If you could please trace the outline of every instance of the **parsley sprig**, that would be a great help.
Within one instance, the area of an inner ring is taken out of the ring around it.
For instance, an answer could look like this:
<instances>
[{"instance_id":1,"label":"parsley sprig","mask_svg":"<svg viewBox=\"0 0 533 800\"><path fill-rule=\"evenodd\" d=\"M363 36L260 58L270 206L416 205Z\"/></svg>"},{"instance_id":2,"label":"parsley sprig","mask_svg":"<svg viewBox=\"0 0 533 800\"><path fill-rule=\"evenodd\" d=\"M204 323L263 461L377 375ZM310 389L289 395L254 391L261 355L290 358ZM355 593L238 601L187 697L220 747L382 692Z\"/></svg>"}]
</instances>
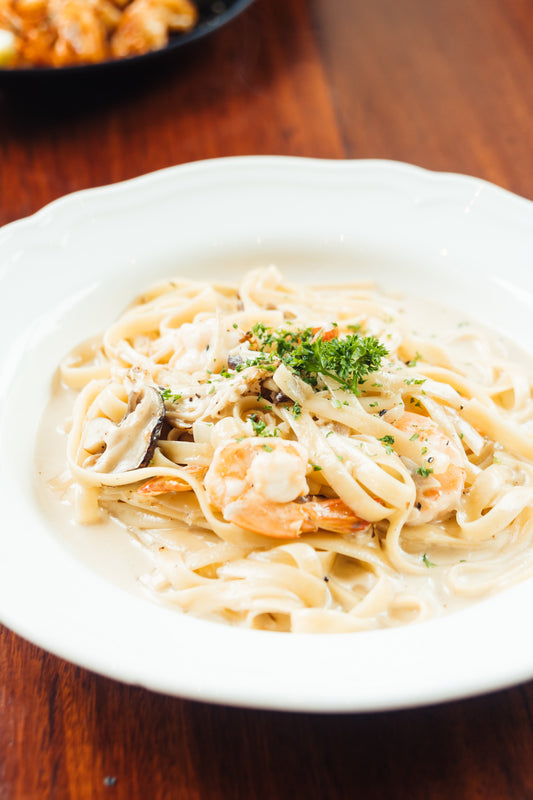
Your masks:
<instances>
[{"instance_id":1,"label":"parsley sprig","mask_svg":"<svg viewBox=\"0 0 533 800\"><path fill-rule=\"evenodd\" d=\"M330 336L326 338L324 332L311 328L296 330L273 330L259 323L252 330L260 345L260 352L267 352L278 359L310 385L317 386L319 377L328 377L336 381L341 389L359 395L359 385L369 373L377 371L380 367L382 358L388 354L387 349L374 336L362 336L356 333L344 337Z\"/></svg>"}]
</instances>

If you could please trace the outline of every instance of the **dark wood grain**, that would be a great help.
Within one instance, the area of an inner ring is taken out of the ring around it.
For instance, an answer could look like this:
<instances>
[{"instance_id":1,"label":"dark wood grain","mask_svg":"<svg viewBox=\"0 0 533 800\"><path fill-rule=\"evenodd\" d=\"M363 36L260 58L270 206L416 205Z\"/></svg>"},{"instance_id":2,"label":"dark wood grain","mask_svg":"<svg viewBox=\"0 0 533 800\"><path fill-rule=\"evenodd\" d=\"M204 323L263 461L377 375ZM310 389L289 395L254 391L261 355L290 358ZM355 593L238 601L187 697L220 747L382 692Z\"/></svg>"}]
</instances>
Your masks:
<instances>
[{"instance_id":1,"label":"dark wood grain","mask_svg":"<svg viewBox=\"0 0 533 800\"><path fill-rule=\"evenodd\" d=\"M533 797L533 744L531 710L533 687L529 685L483 697L426 709L363 715L330 715L286 714L225 708L170 698L101 678L63 662L5 632L2 636L2 702L0 798L149 798L232 798L236 799L348 798L413 800L458 798L525 799Z\"/></svg>"},{"instance_id":2,"label":"dark wood grain","mask_svg":"<svg viewBox=\"0 0 533 800\"><path fill-rule=\"evenodd\" d=\"M0 220L2 224L28 214L67 192L117 181L174 164L220 156L252 154L282 154L331 158L392 158L429 168L477 175L532 199L533 193L533 8L528 0L259 0L240 17L197 47L157 69L91 84L0 92ZM169 698L100 677L61 661L0 627L0 800L178 798L182 800L268 800L342 798L421 800L533 798L533 684L439 707L366 715L303 715L233 709Z\"/></svg>"}]
</instances>

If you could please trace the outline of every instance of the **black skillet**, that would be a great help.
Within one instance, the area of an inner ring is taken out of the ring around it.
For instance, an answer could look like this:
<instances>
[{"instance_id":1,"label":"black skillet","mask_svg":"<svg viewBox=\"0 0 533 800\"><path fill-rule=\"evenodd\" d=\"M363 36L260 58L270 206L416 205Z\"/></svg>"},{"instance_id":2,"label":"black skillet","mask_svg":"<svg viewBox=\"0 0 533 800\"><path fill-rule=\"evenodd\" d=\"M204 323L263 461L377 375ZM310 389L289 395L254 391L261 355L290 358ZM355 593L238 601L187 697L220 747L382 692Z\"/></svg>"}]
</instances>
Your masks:
<instances>
[{"instance_id":1,"label":"black skillet","mask_svg":"<svg viewBox=\"0 0 533 800\"><path fill-rule=\"evenodd\" d=\"M0 68L0 89L13 90L29 86L49 85L53 83L66 81L70 84L94 78L99 79L127 71L143 69L166 59L216 31L231 21L253 2L253 0L196 0L200 15L197 25L188 33L172 35L168 43L164 48L141 55L105 61L100 63L53 68L26 68L8 69Z\"/></svg>"}]
</instances>

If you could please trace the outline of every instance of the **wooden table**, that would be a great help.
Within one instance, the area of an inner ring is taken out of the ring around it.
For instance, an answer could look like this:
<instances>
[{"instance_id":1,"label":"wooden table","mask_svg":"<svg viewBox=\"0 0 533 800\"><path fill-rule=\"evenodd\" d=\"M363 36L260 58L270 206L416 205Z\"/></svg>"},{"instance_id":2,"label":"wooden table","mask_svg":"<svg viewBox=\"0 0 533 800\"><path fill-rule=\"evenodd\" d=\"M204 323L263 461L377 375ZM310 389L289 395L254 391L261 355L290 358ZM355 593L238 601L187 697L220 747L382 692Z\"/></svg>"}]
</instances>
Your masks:
<instances>
[{"instance_id":1,"label":"wooden table","mask_svg":"<svg viewBox=\"0 0 533 800\"><path fill-rule=\"evenodd\" d=\"M31 213L58 196L74 190L110 183L183 162L227 155L280 154L326 158L391 158L434 169L472 174L533 199L533 5L528 0L259 0L234 22L160 70L63 90L0 92L0 220L2 224ZM63 662L4 629L0 630L0 800L83 798L211 800L374 798L443 798L524 799L533 797L533 682L488 696L431 708L369 715L300 715L225 708L165 697L104 678Z\"/></svg>"}]
</instances>

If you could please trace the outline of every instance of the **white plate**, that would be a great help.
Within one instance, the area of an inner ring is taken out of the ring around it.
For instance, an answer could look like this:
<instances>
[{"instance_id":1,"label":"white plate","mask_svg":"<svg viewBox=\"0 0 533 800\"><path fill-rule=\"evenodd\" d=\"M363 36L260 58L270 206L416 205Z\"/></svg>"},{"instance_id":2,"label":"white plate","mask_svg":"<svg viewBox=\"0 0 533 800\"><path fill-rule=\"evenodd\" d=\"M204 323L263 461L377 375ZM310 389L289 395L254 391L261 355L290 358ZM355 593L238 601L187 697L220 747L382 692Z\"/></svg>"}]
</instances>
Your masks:
<instances>
[{"instance_id":1,"label":"white plate","mask_svg":"<svg viewBox=\"0 0 533 800\"><path fill-rule=\"evenodd\" d=\"M170 169L121 184L71 195L0 231L0 276L3 306L0 321L0 498L3 520L0 535L0 619L16 632L56 654L105 675L183 697L251 707L315 711L361 711L415 706L481 693L533 677L533 640L529 633L533 590L532 580L459 613L426 623L384 631L329 635L292 635L240 630L202 621L158 606L105 580L64 547L35 497L34 442L39 418L49 396L50 378L60 357L77 341L110 323L134 295L156 280L172 274L235 277L246 268L274 262L294 278L309 279L371 275L384 287L430 295L498 328L533 351L533 332L530 322L533 303L533 204L486 183L467 177L434 173L388 161L336 162L281 158L239 158L202 162Z\"/></svg>"}]
</instances>

